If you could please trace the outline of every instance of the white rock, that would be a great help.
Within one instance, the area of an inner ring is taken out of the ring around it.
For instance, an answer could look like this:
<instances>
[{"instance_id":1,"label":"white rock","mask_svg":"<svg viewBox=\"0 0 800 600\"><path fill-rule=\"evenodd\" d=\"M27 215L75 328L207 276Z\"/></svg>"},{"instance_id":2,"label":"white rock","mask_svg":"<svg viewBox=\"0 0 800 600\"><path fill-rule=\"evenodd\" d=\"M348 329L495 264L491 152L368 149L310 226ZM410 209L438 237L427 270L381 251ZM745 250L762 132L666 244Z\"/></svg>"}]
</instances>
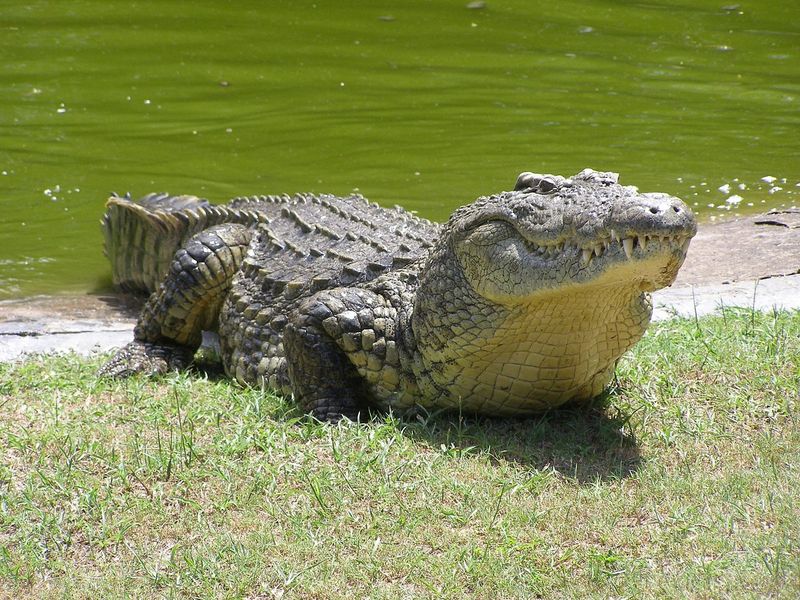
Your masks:
<instances>
[{"instance_id":1,"label":"white rock","mask_svg":"<svg viewBox=\"0 0 800 600\"><path fill-rule=\"evenodd\" d=\"M739 204L743 199L741 196L737 195L732 195L725 200L726 204L735 206Z\"/></svg>"}]
</instances>

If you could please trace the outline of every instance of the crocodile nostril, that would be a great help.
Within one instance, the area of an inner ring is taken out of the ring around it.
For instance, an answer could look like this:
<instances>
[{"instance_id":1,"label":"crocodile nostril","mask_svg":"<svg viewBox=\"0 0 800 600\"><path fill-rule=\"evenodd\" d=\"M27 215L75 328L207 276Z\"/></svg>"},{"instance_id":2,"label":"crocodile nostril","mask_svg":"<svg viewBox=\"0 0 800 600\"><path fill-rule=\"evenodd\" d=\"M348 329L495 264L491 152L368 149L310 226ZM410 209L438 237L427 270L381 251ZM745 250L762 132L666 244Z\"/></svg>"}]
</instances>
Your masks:
<instances>
[{"instance_id":1,"label":"crocodile nostril","mask_svg":"<svg viewBox=\"0 0 800 600\"><path fill-rule=\"evenodd\" d=\"M673 207L672 208L675 213L679 213L681 212L681 208L679 206L673 205Z\"/></svg>"},{"instance_id":2,"label":"crocodile nostril","mask_svg":"<svg viewBox=\"0 0 800 600\"><path fill-rule=\"evenodd\" d=\"M656 207L650 207L649 210L652 214L657 214L659 213L659 209Z\"/></svg>"}]
</instances>

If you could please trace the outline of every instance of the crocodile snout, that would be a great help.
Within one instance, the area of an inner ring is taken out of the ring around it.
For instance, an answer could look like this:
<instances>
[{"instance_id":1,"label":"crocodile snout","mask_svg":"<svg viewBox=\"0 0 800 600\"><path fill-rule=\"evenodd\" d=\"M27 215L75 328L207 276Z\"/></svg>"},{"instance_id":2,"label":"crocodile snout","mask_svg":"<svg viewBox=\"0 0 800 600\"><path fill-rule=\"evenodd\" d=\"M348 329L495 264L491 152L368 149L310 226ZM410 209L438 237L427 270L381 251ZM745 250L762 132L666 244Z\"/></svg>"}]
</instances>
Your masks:
<instances>
[{"instance_id":1,"label":"crocodile snout","mask_svg":"<svg viewBox=\"0 0 800 600\"><path fill-rule=\"evenodd\" d=\"M636 200L626 205L614 219L622 228L645 233L694 236L697 228L695 216L689 207L679 198L663 193L645 193L638 196Z\"/></svg>"}]
</instances>

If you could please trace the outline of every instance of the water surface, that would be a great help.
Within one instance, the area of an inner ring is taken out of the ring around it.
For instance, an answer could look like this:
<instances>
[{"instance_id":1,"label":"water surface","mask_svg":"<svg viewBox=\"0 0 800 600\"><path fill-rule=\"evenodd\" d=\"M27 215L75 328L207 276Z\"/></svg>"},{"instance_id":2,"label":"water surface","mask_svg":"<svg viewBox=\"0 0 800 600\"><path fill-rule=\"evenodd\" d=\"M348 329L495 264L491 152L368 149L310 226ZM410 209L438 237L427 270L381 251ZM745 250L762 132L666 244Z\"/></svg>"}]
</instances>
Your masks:
<instances>
[{"instance_id":1,"label":"water surface","mask_svg":"<svg viewBox=\"0 0 800 600\"><path fill-rule=\"evenodd\" d=\"M355 2L74 1L10 3L0 10L0 298L106 289L109 270L103 257L98 222L109 191L194 193L216 201L243 194L311 191L343 194L355 189L386 206L399 203L432 219L445 219L454 208L480 195L509 188L523 169L571 175L587 166L621 172L623 182L680 195L706 218L799 203L800 191L800 3L700 1L625 2L512 0L469 9L465 1Z\"/></svg>"}]
</instances>

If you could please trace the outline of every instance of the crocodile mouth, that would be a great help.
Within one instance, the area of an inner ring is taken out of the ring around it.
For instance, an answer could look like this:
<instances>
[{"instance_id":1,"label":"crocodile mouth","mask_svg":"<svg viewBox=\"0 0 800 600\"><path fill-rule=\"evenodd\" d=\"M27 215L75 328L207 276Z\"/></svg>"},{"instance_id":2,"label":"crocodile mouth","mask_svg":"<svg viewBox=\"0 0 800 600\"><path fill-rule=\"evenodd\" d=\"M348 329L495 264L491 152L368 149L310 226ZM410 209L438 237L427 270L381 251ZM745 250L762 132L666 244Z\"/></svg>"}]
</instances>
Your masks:
<instances>
[{"instance_id":1,"label":"crocodile mouth","mask_svg":"<svg viewBox=\"0 0 800 600\"><path fill-rule=\"evenodd\" d=\"M531 254L545 259L578 255L582 266L588 266L598 259L603 257L632 260L649 258L662 253L668 253L673 254L678 251L685 256L692 236L681 233L672 235L659 233L624 236L617 234L614 230L610 230L608 236L598 238L591 242L568 239L545 243L525 239L526 246Z\"/></svg>"}]
</instances>

